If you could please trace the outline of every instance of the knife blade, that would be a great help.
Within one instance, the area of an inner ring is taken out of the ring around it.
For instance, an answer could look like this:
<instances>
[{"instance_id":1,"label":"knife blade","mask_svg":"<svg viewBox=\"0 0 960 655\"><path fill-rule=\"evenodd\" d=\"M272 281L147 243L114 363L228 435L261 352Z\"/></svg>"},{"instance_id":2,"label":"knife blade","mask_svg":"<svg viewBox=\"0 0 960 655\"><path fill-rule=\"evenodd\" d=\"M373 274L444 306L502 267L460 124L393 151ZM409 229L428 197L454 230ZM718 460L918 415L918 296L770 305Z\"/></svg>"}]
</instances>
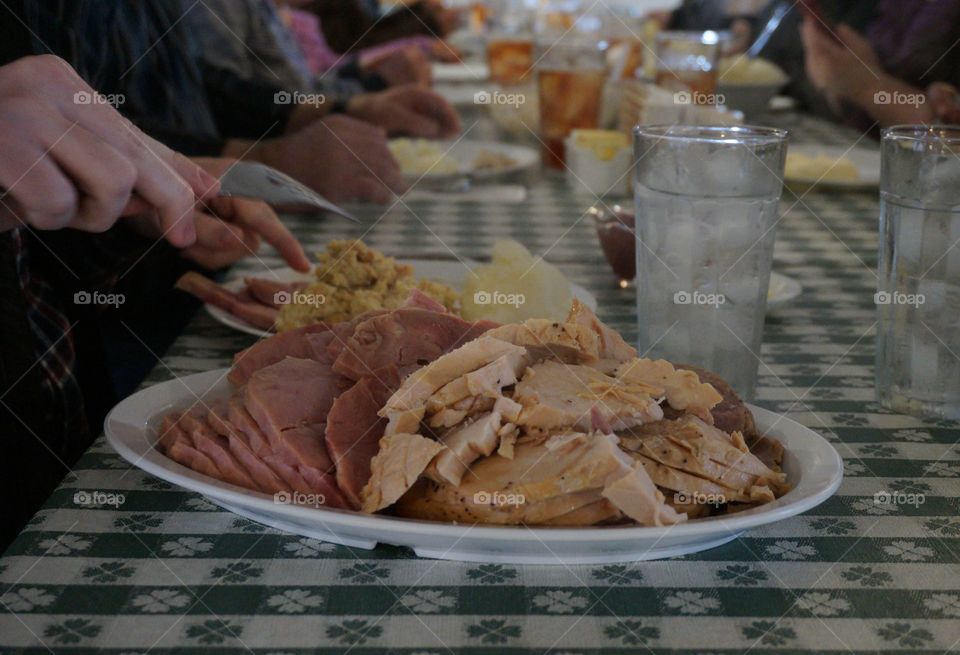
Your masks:
<instances>
[{"instance_id":1,"label":"knife blade","mask_svg":"<svg viewBox=\"0 0 960 655\"><path fill-rule=\"evenodd\" d=\"M355 222L360 222L356 217L290 176L269 166L256 162L239 161L232 165L221 178L220 196L250 198L262 200L274 208L283 211L294 211L315 210L333 213Z\"/></svg>"}]
</instances>

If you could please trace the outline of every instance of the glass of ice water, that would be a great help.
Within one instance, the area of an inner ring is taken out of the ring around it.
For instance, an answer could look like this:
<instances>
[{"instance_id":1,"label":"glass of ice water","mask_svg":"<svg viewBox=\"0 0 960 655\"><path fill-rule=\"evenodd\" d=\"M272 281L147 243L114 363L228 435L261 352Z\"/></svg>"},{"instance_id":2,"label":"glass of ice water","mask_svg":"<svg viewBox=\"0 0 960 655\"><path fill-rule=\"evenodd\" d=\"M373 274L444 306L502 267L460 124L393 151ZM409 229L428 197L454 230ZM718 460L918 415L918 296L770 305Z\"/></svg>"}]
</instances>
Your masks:
<instances>
[{"instance_id":1,"label":"glass of ice water","mask_svg":"<svg viewBox=\"0 0 960 655\"><path fill-rule=\"evenodd\" d=\"M645 355L698 366L720 373L745 400L754 399L782 180L786 149L786 130L745 126L723 127L691 126L640 126L634 129L636 162L634 182L636 217L638 347Z\"/></svg>"},{"instance_id":2,"label":"glass of ice water","mask_svg":"<svg viewBox=\"0 0 960 655\"><path fill-rule=\"evenodd\" d=\"M882 136L881 203L878 290L874 297L878 312L876 363L877 398L883 405L900 412L960 420L960 127L902 126L885 129Z\"/></svg>"}]
</instances>

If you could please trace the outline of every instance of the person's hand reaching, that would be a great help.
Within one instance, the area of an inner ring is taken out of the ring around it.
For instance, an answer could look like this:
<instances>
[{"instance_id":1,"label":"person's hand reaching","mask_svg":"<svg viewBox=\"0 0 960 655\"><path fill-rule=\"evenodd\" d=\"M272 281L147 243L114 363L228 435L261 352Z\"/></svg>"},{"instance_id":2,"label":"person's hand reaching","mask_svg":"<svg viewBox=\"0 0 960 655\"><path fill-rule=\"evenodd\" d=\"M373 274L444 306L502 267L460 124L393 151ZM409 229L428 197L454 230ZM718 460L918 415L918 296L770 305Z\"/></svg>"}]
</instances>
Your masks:
<instances>
[{"instance_id":1,"label":"person's hand reaching","mask_svg":"<svg viewBox=\"0 0 960 655\"><path fill-rule=\"evenodd\" d=\"M274 167L306 184L334 202L357 200L387 203L405 187L402 174L388 147L385 129L342 115L334 115L311 124L295 133L262 142L249 149L246 157Z\"/></svg>"},{"instance_id":2,"label":"person's hand reaching","mask_svg":"<svg viewBox=\"0 0 960 655\"><path fill-rule=\"evenodd\" d=\"M826 27L807 16L801 27L801 36L804 44L806 72L813 86L833 98L842 99L854 98L875 87L883 75L883 69L869 41L849 26L839 25L835 30L836 38L828 32Z\"/></svg>"},{"instance_id":3,"label":"person's hand reaching","mask_svg":"<svg viewBox=\"0 0 960 655\"><path fill-rule=\"evenodd\" d=\"M461 128L459 116L451 104L441 96L430 90L408 85L376 93L358 95L351 99L347 107L347 114L381 127L391 136L402 135L427 138L446 138L454 136L459 133Z\"/></svg>"},{"instance_id":4,"label":"person's hand reaching","mask_svg":"<svg viewBox=\"0 0 960 655\"><path fill-rule=\"evenodd\" d=\"M361 65L365 72L377 74L391 87L409 84L429 88L432 81L432 68L427 56L417 47L411 46L403 49L372 56L364 59Z\"/></svg>"}]
</instances>

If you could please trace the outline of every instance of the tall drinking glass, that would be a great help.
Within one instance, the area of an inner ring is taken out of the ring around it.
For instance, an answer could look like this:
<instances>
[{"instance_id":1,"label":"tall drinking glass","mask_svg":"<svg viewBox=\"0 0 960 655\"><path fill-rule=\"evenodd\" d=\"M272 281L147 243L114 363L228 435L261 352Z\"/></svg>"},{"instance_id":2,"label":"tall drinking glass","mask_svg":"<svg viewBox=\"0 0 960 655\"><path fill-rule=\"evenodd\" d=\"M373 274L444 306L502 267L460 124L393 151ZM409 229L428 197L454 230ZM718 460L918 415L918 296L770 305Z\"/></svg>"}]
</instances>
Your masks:
<instances>
[{"instance_id":1,"label":"tall drinking glass","mask_svg":"<svg viewBox=\"0 0 960 655\"><path fill-rule=\"evenodd\" d=\"M635 177L638 337L639 352L677 362L696 365L720 373L744 399L754 399L786 148L786 130L759 127L641 126L634 129L636 158Z\"/></svg>"},{"instance_id":2,"label":"tall drinking glass","mask_svg":"<svg viewBox=\"0 0 960 655\"><path fill-rule=\"evenodd\" d=\"M718 81L717 63L720 49L720 36L715 32L660 32L656 38L656 84L677 93L678 103L708 105L717 104L716 88Z\"/></svg>"},{"instance_id":3,"label":"tall drinking glass","mask_svg":"<svg viewBox=\"0 0 960 655\"><path fill-rule=\"evenodd\" d=\"M878 291L875 296L878 312L876 364L876 396L883 405L900 412L960 420L960 127L899 126L887 129L882 133L881 205Z\"/></svg>"},{"instance_id":4,"label":"tall drinking glass","mask_svg":"<svg viewBox=\"0 0 960 655\"><path fill-rule=\"evenodd\" d=\"M599 127L603 94L606 77L605 58L598 42L588 38L580 40L569 38L562 43L542 45L538 49L537 73L540 115L541 158L544 165L556 169L563 169L565 161L564 139L575 129L594 129Z\"/></svg>"}]
</instances>

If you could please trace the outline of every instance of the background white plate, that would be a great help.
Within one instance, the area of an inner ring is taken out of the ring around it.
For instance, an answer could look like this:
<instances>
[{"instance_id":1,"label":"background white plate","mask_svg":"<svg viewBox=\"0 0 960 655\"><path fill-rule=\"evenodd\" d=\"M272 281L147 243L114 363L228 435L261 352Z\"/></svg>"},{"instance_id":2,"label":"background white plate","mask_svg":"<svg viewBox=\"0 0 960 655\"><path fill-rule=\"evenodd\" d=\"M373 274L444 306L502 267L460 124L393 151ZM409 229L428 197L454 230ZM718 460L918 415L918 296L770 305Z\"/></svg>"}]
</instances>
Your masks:
<instances>
[{"instance_id":1,"label":"background white plate","mask_svg":"<svg viewBox=\"0 0 960 655\"><path fill-rule=\"evenodd\" d=\"M433 62L432 67L433 83L468 82L475 82L484 81L489 78L489 67L485 62L479 61L469 61L471 62L453 63Z\"/></svg>"},{"instance_id":2,"label":"background white plate","mask_svg":"<svg viewBox=\"0 0 960 655\"><path fill-rule=\"evenodd\" d=\"M449 172L436 170L423 174L410 172L404 174L409 182L426 182L439 180L456 179L463 176L468 176L475 179L483 179L515 173L539 164L540 158L538 151L530 147L493 141L462 139L458 140L436 141L442 153L456 161L459 165L458 172ZM511 165L498 168L475 169L473 163L482 150L504 155L514 161Z\"/></svg>"},{"instance_id":3,"label":"background white plate","mask_svg":"<svg viewBox=\"0 0 960 655\"><path fill-rule=\"evenodd\" d=\"M369 549L380 543L411 547L421 557L467 561L542 564L577 564L648 560L702 551L726 543L748 529L794 516L821 504L836 491L842 479L842 460L831 445L818 434L799 424L767 410L751 406L759 430L781 441L786 449L784 468L794 489L771 504L734 514L692 521L669 527L544 528L476 526L404 519L340 510L277 504L272 497L207 477L171 461L153 448L157 426L165 412L195 404L199 395L206 403L230 393L230 385L226 380L226 368L167 381L136 393L118 404L105 419L105 431L109 442L123 458L143 470L169 482L204 495L230 511L284 531L358 548Z\"/></svg>"},{"instance_id":4,"label":"background white plate","mask_svg":"<svg viewBox=\"0 0 960 655\"><path fill-rule=\"evenodd\" d=\"M860 176L858 180L852 181L833 181L826 179L817 182L817 178L804 178L786 177L785 182L809 185L815 183L817 188L845 190L868 189L878 187L880 180L880 152L863 148L855 148L848 150L847 148L812 144L789 145L788 153L795 153L813 157L824 155L837 160L844 157L850 160L857 166Z\"/></svg>"},{"instance_id":5,"label":"background white plate","mask_svg":"<svg viewBox=\"0 0 960 655\"><path fill-rule=\"evenodd\" d=\"M415 277L428 279L444 283L460 292L467 274L467 269L464 264L456 260L399 259L400 263L413 265ZM205 309L214 319L223 324L245 333L260 337L268 336L273 333L262 330L231 314L210 304L206 304ZM258 277L280 281L306 280L311 281L315 279L311 273L301 273L289 268L282 268L266 273L249 274L245 277ZM597 311L597 299L588 291L579 285L571 283L571 294L593 310ZM243 276L226 281L222 286L237 293L245 288ZM468 266L477 266L483 264L472 260L464 260Z\"/></svg>"}]
</instances>

